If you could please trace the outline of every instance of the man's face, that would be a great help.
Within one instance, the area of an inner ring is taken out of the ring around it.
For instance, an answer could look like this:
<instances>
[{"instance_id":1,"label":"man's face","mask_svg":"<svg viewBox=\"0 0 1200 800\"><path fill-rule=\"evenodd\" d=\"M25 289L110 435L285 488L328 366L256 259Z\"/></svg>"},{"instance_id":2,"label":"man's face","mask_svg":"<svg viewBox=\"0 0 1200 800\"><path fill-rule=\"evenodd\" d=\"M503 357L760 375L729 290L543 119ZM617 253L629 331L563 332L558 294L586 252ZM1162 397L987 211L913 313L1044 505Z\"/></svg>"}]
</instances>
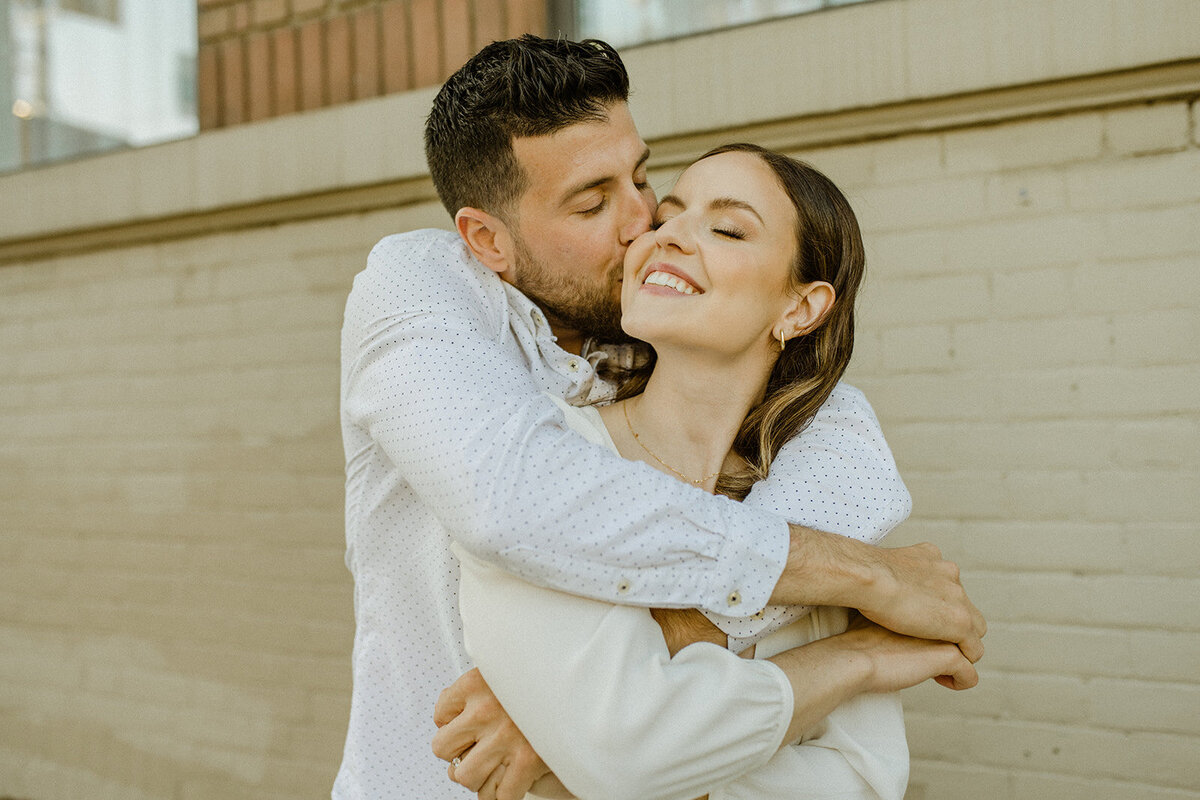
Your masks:
<instances>
[{"instance_id":1,"label":"man's face","mask_svg":"<svg viewBox=\"0 0 1200 800\"><path fill-rule=\"evenodd\" d=\"M605 121L577 123L548 136L514 138L513 151L527 178L528 187L517 203L517 212L512 229L515 249L513 269L507 278L542 308L560 338L595 336L616 339L625 338L620 327L620 297L624 255L630 243L649 228L657 201L647 182L645 163L648 153L624 102L611 106Z\"/></svg>"}]
</instances>

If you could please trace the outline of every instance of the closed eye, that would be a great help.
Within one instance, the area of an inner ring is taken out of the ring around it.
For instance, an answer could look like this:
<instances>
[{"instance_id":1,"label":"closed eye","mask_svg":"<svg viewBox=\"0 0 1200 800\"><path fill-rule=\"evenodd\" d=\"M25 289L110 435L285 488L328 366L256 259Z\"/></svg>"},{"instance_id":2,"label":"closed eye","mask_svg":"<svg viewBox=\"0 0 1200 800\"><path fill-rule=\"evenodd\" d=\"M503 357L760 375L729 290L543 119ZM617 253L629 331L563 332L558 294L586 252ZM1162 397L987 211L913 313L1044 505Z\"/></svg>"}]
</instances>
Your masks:
<instances>
[{"instance_id":1,"label":"closed eye","mask_svg":"<svg viewBox=\"0 0 1200 800\"><path fill-rule=\"evenodd\" d=\"M588 216L596 215L606 208L608 201L607 195L596 204L596 205L586 209L581 210L579 213Z\"/></svg>"}]
</instances>

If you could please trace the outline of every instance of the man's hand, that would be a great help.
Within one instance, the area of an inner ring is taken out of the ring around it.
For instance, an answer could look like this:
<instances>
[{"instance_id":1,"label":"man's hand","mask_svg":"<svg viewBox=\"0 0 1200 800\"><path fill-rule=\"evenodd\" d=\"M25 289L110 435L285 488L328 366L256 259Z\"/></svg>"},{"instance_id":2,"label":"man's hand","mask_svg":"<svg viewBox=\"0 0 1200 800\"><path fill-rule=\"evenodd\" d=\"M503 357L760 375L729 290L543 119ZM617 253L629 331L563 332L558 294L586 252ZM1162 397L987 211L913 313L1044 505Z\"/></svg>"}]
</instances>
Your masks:
<instances>
[{"instance_id":1,"label":"man's hand","mask_svg":"<svg viewBox=\"0 0 1200 800\"><path fill-rule=\"evenodd\" d=\"M961 583L959 569L955 563L942 559L940 551L934 544L923 543L903 548L880 548L876 551L879 558L874 593L858 608L864 616L891 630L911 636L957 643L963 654L974 664L983 656L984 648L981 640L986 632L986 623L982 615L968 597Z\"/></svg>"},{"instance_id":2,"label":"man's hand","mask_svg":"<svg viewBox=\"0 0 1200 800\"><path fill-rule=\"evenodd\" d=\"M983 656L982 636L986 633L986 621L963 590L957 565L943 559L937 547L928 543L899 548L880 548L840 536L793 526L787 566L777 585L771 601L780 604L836 605L858 609L864 616L895 632L915 637L956 643L972 664Z\"/></svg>"},{"instance_id":3,"label":"man's hand","mask_svg":"<svg viewBox=\"0 0 1200 800\"><path fill-rule=\"evenodd\" d=\"M433 753L451 764L448 773L450 779L477 793L481 800L519 800L527 794L531 786L550 771L503 709L476 668L466 673L441 693L435 705L434 720L439 729L432 742Z\"/></svg>"}]
</instances>

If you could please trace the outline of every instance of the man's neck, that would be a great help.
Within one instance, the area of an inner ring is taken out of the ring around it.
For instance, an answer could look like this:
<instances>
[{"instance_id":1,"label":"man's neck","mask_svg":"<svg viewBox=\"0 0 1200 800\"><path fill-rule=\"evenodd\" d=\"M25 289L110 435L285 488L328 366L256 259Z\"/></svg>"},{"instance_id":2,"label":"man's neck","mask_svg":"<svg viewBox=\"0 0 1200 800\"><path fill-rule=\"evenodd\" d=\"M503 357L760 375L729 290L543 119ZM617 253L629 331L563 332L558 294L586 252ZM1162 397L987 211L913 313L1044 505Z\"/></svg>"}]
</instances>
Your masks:
<instances>
[{"instance_id":1,"label":"man's neck","mask_svg":"<svg viewBox=\"0 0 1200 800\"><path fill-rule=\"evenodd\" d=\"M578 331L568 327L547 316L551 329L556 338L556 342L560 348L575 355L581 355L584 343L588 338Z\"/></svg>"}]
</instances>

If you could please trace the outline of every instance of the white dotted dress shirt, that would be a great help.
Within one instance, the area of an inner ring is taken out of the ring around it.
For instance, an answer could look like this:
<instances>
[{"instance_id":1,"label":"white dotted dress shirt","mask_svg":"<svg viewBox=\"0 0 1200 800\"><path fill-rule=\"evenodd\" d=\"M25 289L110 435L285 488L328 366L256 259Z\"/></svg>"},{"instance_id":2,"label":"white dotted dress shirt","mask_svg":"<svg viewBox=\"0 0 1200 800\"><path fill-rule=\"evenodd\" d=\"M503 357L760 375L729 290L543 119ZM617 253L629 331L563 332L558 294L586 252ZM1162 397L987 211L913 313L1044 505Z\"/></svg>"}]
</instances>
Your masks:
<instances>
[{"instance_id":1,"label":"white dotted dress shirt","mask_svg":"<svg viewBox=\"0 0 1200 800\"><path fill-rule=\"evenodd\" d=\"M714 496L587 442L568 427L548 392L578 404L601 399L610 389L596 375L593 362L559 349L540 309L471 257L455 233L428 229L385 238L374 248L348 299L342 335L342 423L346 462L346 562L355 579L356 624L351 718L333 798L433 800L474 796L446 779L445 765L431 753L433 704L439 692L472 666L463 646L457 595L459 567L450 543L535 584L623 605L703 608L736 641L752 641L794 618L795 611L763 609L787 558L788 531L783 518L875 541L907 516L911 503L869 405L857 390L840 385L807 430L781 450L770 475L743 504Z\"/></svg>"}]
</instances>

